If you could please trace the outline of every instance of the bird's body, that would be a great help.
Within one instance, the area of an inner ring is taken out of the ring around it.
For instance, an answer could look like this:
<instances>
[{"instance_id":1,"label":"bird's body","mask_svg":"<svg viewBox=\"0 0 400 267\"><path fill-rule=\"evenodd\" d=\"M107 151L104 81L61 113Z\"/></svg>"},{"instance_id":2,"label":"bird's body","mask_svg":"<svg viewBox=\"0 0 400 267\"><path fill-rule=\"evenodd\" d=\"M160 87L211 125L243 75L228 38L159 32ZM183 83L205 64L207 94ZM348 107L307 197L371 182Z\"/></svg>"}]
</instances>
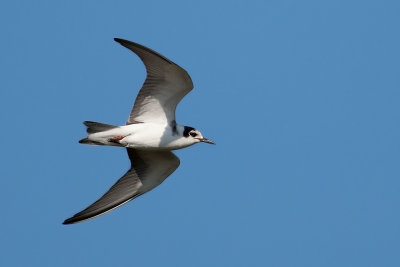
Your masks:
<instances>
[{"instance_id":1,"label":"bird's body","mask_svg":"<svg viewBox=\"0 0 400 267\"><path fill-rule=\"evenodd\" d=\"M167 124L159 123L137 123L128 125L120 126L104 131L89 134L87 141L83 141L80 143L91 142L99 145L122 146L127 148L131 148L145 150L174 150L183 148L191 145L195 143L192 139L189 139L183 136L185 126L177 125L172 126Z\"/></svg>"},{"instance_id":2,"label":"bird's body","mask_svg":"<svg viewBox=\"0 0 400 267\"><path fill-rule=\"evenodd\" d=\"M201 142L214 144L211 140L204 138L200 132L192 127L178 125L175 120L175 110L178 103L193 87L192 80L186 71L168 59L154 51L139 44L116 38L115 40L139 56L146 68L147 74L146 80L138 94L126 125L118 126L89 121L83 122L87 127L88 136L78 142L83 144L96 145L104 145L125 147L132 166L102 197L85 209L63 222L69 224L84 221L104 214L149 191L164 181L180 165L180 160L170 151L183 148Z\"/></svg>"}]
</instances>

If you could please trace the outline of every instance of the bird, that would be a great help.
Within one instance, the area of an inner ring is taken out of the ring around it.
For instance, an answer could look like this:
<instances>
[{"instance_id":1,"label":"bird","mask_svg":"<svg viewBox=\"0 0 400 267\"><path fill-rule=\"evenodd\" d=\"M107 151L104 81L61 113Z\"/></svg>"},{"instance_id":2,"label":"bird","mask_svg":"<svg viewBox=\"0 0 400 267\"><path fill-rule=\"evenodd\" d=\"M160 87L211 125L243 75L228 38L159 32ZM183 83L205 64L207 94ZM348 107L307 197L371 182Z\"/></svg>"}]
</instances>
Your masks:
<instances>
[{"instance_id":1,"label":"bird","mask_svg":"<svg viewBox=\"0 0 400 267\"><path fill-rule=\"evenodd\" d=\"M193 82L187 71L162 55L144 46L134 42L114 37L114 40L137 55L143 63L146 69L146 77L144 83L139 91L128 119L125 125L118 126L85 120L84 124L87 128L87 137L78 142L82 144L93 145L104 145L121 147L125 148L131 164L130 168L109 190L91 205L64 221L63 224L72 224L88 220L97 217L115 209L153 189L159 185L179 167L181 161L172 151L190 146L200 142L214 144L211 140L204 137L199 130L189 126L183 126L176 123L175 116L176 107L183 97L193 89Z\"/></svg>"}]
</instances>

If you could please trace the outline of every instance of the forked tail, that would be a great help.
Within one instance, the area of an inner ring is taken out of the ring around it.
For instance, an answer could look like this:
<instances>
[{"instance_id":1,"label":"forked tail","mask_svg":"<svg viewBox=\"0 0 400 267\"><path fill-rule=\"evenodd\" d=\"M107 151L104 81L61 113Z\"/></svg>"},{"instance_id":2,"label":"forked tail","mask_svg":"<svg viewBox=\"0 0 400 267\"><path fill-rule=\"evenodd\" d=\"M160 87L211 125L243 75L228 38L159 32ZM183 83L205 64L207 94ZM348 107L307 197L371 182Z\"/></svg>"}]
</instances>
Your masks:
<instances>
[{"instance_id":1,"label":"forked tail","mask_svg":"<svg viewBox=\"0 0 400 267\"><path fill-rule=\"evenodd\" d=\"M115 128L119 127L117 126L111 125L97 122L89 121L83 121L84 125L87 126L87 132L88 134L92 134L109 130ZM105 145L105 144L95 141L87 139L89 138L84 138L79 141L79 143L83 144L96 145Z\"/></svg>"}]
</instances>

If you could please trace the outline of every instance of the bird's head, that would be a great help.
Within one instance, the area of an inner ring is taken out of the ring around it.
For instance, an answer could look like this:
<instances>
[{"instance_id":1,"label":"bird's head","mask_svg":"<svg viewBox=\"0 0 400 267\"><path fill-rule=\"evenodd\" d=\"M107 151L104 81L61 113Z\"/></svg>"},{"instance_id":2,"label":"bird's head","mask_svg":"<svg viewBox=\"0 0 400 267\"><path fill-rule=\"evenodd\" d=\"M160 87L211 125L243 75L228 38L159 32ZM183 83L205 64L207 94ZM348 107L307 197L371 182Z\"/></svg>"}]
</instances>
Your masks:
<instances>
[{"instance_id":1,"label":"bird's head","mask_svg":"<svg viewBox=\"0 0 400 267\"><path fill-rule=\"evenodd\" d=\"M188 126L184 126L183 136L186 138L188 138L195 143L202 142L211 144L215 144L214 142L208 139L203 137L201 133L196 129L192 127Z\"/></svg>"}]
</instances>

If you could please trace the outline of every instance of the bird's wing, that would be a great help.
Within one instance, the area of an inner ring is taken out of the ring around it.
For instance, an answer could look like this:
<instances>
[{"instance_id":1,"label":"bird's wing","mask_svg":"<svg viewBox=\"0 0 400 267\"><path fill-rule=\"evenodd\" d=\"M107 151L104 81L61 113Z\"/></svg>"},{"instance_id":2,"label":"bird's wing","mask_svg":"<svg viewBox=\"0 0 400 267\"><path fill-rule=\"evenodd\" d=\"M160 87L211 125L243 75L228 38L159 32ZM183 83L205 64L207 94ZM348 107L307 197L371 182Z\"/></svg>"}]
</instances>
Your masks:
<instances>
[{"instance_id":1,"label":"bird's wing","mask_svg":"<svg viewBox=\"0 0 400 267\"><path fill-rule=\"evenodd\" d=\"M70 224L79 222L99 216L116 208L141 195L151 190L160 184L171 174L176 170L180 163L179 158L169 151L145 151L141 150L127 149L128 155L131 161L131 169L110 188L102 197L85 209L72 217L64 221L63 224Z\"/></svg>"},{"instance_id":2,"label":"bird's wing","mask_svg":"<svg viewBox=\"0 0 400 267\"><path fill-rule=\"evenodd\" d=\"M121 39L113 39L132 51L140 57L146 67L147 75L146 79L141 89L138 94L128 120L126 124L131 124L141 122L169 123L174 123L175 119L175 110L177 105L184 96L192 90L193 84L191 78L185 70L168 59L154 51L148 48L136 43Z\"/></svg>"}]
</instances>

